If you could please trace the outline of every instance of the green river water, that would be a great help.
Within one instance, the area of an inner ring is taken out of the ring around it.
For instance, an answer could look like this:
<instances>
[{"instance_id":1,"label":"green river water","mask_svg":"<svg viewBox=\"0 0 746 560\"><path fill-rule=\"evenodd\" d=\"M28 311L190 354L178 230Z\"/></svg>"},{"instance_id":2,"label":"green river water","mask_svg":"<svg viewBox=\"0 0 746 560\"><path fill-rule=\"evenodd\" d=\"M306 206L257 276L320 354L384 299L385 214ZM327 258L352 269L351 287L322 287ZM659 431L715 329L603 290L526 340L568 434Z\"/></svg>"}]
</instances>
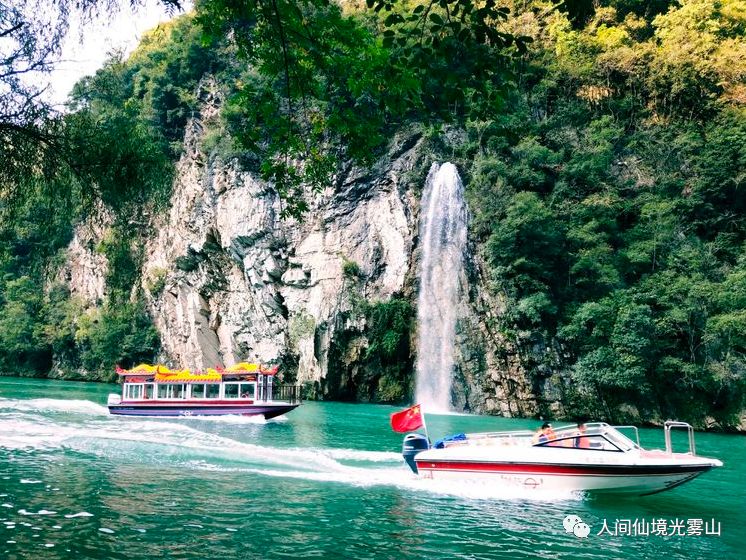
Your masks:
<instances>
[{"instance_id":1,"label":"green river water","mask_svg":"<svg viewBox=\"0 0 746 560\"><path fill-rule=\"evenodd\" d=\"M377 405L308 402L286 416L269 422L250 418L194 419L134 419L110 417L104 404L115 386L9 378L0 378L0 559L180 559L349 558L355 559L504 558L599 559L746 558L746 437L703 433L696 437L698 454L720 458L726 465L672 491L643 498L596 497L540 494L470 483L457 484L415 479L400 457L401 436L390 431L388 416L396 408ZM537 421L454 415L427 417L431 436L438 437L454 432L536 428ZM590 535L583 540L564 530L562 520L574 513L590 526ZM643 447L663 447L663 430L640 430ZM647 525L651 530L648 536L638 534Z\"/></svg>"}]
</instances>

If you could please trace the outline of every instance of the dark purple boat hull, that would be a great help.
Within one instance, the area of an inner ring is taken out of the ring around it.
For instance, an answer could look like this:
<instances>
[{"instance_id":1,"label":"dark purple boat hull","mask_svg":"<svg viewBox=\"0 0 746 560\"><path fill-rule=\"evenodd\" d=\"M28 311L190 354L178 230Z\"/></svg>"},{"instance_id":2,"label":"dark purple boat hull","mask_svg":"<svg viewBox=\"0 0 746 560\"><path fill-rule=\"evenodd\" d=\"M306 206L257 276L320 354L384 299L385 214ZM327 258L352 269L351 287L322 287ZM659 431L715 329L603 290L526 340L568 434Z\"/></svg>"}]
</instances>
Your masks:
<instances>
[{"instance_id":1,"label":"dark purple boat hull","mask_svg":"<svg viewBox=\"0 0 746 560\"><path fill-rule=\"evenodd\" d=\"M251 416L262 415L267 419L279 416L296 408L299 404L244 404L196 405L192 406L174 403L175 404L149 404L145 405L121 404L108 406L110 413L114 415L156 417L179 417L202 416L235 415Z\"/></svg>"}]
</instances>

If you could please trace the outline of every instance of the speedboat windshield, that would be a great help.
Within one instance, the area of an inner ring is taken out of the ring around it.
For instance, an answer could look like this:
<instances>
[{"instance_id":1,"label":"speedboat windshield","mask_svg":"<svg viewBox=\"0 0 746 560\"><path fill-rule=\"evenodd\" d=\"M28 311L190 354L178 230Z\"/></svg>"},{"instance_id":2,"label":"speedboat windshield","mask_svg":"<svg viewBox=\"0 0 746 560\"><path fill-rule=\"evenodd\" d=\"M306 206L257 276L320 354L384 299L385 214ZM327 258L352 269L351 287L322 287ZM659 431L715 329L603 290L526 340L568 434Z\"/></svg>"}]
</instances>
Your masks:
<instances>
[{"instance_id":1,"label":"speedboat windshield","mask_svg":"<svg viewBox=\"0 0 746 560\"><path fill-rule=\"evenodd\" d=\"M619 430L611 426L607 426L606 437L616 445L623 451L629 451L635 449L639 449L639 445L620 432Z\"/></svg>"},{"instance_id":2,"label":"speedboat windshield","mask_svg":"<svg viewBox=\"0 0 746 560\"><path fill-rule=\"evenodd\" d=\"M558 429L550 439L534 443L534 447L571 448L601 451L624 452L639 449L638 445L615 428L605 423L590 423L576 426L566 426Z\"/></svg>"}]
</instances>

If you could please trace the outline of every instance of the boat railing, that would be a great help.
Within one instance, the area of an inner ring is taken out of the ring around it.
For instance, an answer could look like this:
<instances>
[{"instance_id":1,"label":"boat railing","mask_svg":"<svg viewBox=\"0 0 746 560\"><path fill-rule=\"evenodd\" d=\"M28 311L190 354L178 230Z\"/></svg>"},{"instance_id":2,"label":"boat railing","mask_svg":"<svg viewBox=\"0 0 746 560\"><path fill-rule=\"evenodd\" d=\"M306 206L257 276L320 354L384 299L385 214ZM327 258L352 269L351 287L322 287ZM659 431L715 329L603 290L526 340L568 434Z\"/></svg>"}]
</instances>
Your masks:
<instances>
[{"instance_id":1,"label":"boat railing","mask_svg":"<svg viewBox=\"0 0 746 560\"><path fill-rule=\"evenodd\" d=\"M694 437L694 431L692 426L686 422L674 421L666 421L664 424L664 433L666 452L668 454L672 454L671 430L675 428L682 428L687 429L689 447L688 454L693 456L696 455L696 451Z\"/></svg>"},{"instance_id":2,"label":"boat railing","mask_svg":"<svg viewBox=\"0 0 746 560\"><path fill-rule=\"evenodd\" d=\"M272 401L279 401L286 402L290 404L299 404L301 401L301 385L291 385L287 384L285 385L274 385L272 392Z\"/></svg>"},{"instance_id":3,"label":"boat railing","mask_svg":"<svg viewBox=\"0 0 746 560\"><path fill-rule=\"evenodd\" d=\"M579 424L570 424L564 425L552 429L557 437L562 437L570 435L577 435ZM592 425L590 424L586 424L586 428Z\"/></svg>"},{"instance_id":4,"label":"boat railing","mask_svg":"<svg viewBox=\"0 0 746 560\"><path fill-rule=\"evenodd\" d=\"M585 425L586 429L590 430L594 430L598 432L598 433L602 433L604 429L610 427L606 422L587 422L583 424Z\"/></svg>"},{"instance_id":5,"label":"boat railing","mask_svg":"<svg viewBox=\"0 0 746 560\"><path fill-rule=\"evenodd\" d=\"M466 433L467 439L499 438L517 438L532 437L534 432L527 430L518 430L514 431L502 431L492 432Z\"/></svg>"}]
</instances>

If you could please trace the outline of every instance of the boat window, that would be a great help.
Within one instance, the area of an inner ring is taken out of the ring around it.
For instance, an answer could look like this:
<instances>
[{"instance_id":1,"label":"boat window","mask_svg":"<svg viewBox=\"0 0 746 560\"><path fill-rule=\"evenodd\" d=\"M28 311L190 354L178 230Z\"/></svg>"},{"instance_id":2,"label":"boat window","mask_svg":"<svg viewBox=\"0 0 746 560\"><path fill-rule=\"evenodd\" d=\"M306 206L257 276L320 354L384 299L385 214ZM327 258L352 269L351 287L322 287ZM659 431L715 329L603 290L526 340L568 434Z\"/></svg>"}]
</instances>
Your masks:
<instances>
[{"instance_id":1,"label":"boat window","mask_svg":"<svg viewBox=\"0 0 746 560\"><path fill-rule=\"evenodd\" d=\"M206 384L206 393L205 397L211 399L215 399L219 398L220 390L220 384Z\"/></svg>"},{"instance_id":2,"label":"boat window","mask_svg":"<svg viewBox=\"0 0 746 560\"><path fill-rule=\"evenodd\" d=\"M537 444L533 444L536 446L553 447L571 447L575 444L571 438L564 437L566 438L557 438L550 440L541 442Z\"/></svg>"},{"instance_id":3,"label":"boat window","mask_svg":"<svg viewBox=\"0 0 746 560\"><path fill-rule=\"evenodd\" d=\"M129 384L125 386L125 398L130 400L141 399L142 395L143 385L141 384Z\"/></svg>"},{"instance_id":4,"label":"boat window","mask_svg":"<svg viewBox=\"0 0 746 560\"><path fill-rule=\"evenodd\" d=\"M205 398L205 384L195 384L191 386L191 398Z\"/></svg>"},{"instance_id":5,"label":"boat window","mask_svg":"<svg viewBox=\"0 0 746 560\"><path fill-rule=\"evenodd\" d=\"M575 438L574 445L577 445L577 449L586 449L604 451L619 451L619 448L609 441L604 437L600 435L592 435L590 436L584 436Z\"/></svg>"},{"instance_id":6,"label":"boat window","mask_svg":"<svg viewBox=\"0 0 746 560\"><path fill-rule=\"evenodd\" d=\"M150 399L154 398L154 385L153 383L149 383L144 385L144 389L143 398L146 399Z\"/></svg>"},{"instance_id":7,"label":"boat window","mask_svg":"<svg viewBox=\"0 0 746 560\"><path fill-rule=\"evenodd\" d=\"M246 398L253 399L255 396L255 383L239 383L239 391L241 398Z\"/></svg>"},{"instance_id":8,"label":"boat window","mask_svg":"<svg viewBox=\"0 0 746 560\"><path fill-rule=\"evenodd\" d=\"M157 394L159 399L165 399L170 398L171 390L171 386L167 384L157 384L158 390Z\"/></svg>"},{"instance_id":9,"label":"boat window","mask_svg":"<svg viewBox=\"0 0 746 560\"><path fill-rule=\"evenodd\" d=\"M226 383L224 386L224 398L229 399L235 399L239 397L239 383Z\"/></svg>"},{"instance_id":10,"label":"boat window","mask_svg":"<svg viewBox=\"0 0 746 560\"><path fill-rule=\"evenodd\" d=\"M589 443L590 449L600 450L605 451L621 451L615 444L604 437L599 435L600 436L590 436L589 438L590 442Z\"/></svg>"},{"instance_id":11,"label":"boat window","mask_svg":"<svg viewBox=\"0 0 746 560\"><path fill-rule=\"evenodd\" d=\"M173 386L172 397L173 398L181 399L186 397L186 385L184 384L178 384Z\"/></svg>"}]
</instances>

